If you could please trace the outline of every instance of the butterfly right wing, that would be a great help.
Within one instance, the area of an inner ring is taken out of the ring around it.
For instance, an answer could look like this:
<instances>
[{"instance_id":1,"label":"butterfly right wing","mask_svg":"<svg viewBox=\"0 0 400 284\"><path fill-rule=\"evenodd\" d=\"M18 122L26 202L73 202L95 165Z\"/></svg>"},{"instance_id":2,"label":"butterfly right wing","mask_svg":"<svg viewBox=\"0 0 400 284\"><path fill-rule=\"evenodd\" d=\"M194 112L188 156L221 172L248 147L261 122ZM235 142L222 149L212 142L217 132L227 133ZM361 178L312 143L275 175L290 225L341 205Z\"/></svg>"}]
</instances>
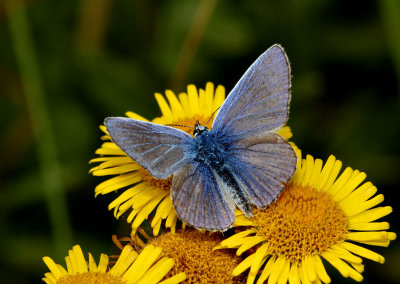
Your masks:
<instances>
[{"instance_id":1,"label":"butterfly right wing","mask_svg":"<svg viewBox=\"0 0 400 284\"><path fill-rule=\"evenodd\" d=\"M283 138L275 133L266 133L266 134L247 138L232 143L231 152L228 163L231 171L241 186L247 193L250 202L258 207L264 207L274 201L284 188L285 184L293 174L296 168L297 156L291 145Z\"/></svg>"},{"instance_id":2,"label":"butterfly right wing","mask_svg":"<svg viewBox=\"0 0 400 284\"><path fill-rule=\"evenodd\" d=\"M216 230L224 230L230 227L234 221L235 217L234 212L235 205L229 196L226 186L218 179L218 177L207 165L200 162L192 162L183 167L180 171L174 174L171 192L171 198L177 214L180 219L193 226L199 229Z\"/></svg>"},{"instance_id":3,"label":"butterfly right wing","mask_svg":"<svg viewBox=\"0 0 400 284\"><path fill-rule=\"evenodd\" d=\"M261 55L248 69L230 93L222 105L214 120L212 127L213 131L229 136L234 136L238 138L254 136L270 131L274 131L284 125L288 118L290 97L290 67L288 59L283 49L280 45L274 45Z\"/></svg>"}]
</instances>

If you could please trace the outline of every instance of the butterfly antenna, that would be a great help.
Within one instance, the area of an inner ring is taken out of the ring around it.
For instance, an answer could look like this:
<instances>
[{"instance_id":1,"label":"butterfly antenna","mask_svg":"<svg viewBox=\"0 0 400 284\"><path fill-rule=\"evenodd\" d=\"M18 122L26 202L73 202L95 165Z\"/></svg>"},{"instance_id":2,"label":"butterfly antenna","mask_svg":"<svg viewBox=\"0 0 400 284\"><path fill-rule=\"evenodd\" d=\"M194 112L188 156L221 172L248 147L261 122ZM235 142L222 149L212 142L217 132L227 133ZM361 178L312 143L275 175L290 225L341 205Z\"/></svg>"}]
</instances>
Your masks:
<instances>
[{"instance_id":1,"label":"butterfly antenna","mask_svg":"<svg viewBox=\"0 0 400 284\"><path fill-rule=\"evenodd\" d=\"M195 128L190 126L184 125L170 124L166 124L166 126L170 126L181 127L185 127L193 129L195 129Z\"/></svg>"},{"instance_id":2,"label":"butterfly antenna","mask_svg":"<svg viewBox=\"0 0 400 284\"><path fill-rule=\"evenodd\" d=\"M205 127L214 116L217 111L218 111L220 107L218 107L212 114L209 118L205 125Z\"/></svg>"}]
</instances>

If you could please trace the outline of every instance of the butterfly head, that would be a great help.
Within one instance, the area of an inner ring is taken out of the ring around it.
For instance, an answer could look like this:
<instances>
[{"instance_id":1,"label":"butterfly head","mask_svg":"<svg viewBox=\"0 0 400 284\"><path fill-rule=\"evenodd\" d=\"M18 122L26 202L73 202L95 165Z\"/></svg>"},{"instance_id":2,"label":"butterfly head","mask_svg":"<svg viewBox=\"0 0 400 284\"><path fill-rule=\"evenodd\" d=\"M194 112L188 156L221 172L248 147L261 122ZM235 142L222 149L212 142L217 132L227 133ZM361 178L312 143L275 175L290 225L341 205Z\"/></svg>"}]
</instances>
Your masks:
<instances>
[{"instance_id":1,"label":"butterfly head","mask_svg":"<svg viewBox=\"0 0 400 284\"><path fill-rule=\"evenodd\" d=\"M209 131L209 130L206 126L202 125L197 121L195 125L195 130L193 132L193 136L196 137L205 131Z\"/></svg>"}]
</instances>

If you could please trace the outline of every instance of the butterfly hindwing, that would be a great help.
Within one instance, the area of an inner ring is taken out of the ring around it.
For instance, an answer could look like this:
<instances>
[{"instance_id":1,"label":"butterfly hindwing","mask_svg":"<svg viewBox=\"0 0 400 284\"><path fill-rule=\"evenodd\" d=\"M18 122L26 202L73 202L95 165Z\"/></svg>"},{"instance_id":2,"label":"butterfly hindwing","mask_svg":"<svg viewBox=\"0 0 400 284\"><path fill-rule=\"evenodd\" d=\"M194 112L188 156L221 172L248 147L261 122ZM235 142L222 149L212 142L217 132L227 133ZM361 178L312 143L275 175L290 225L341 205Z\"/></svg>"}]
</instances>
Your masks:
<instances>
[{"instance_id":1,"label":"butterfly hindwing","mask_svg":"<svg viewBox=\"0 0 400 284\"><path fill-rule=\"evenodd\" d=\"M155 177L161 179L167 178L180 169L191 160L188 155L188 145L193 142L193 138L188 134L180 130L168 126L160 125L149 122L127 118L117 117L113 117L105 119L105 124L113 142L117 144L125 153L149 171Z\"/></svg>"},{"instance_id":2,"label":"butterfly hindwing","mask_svg":"<svg viewBox=\"0 0 400 284\"><path fill-rule=\"evenodd\" d=\"M174 175L171 192L171 197L176 211L179 218L193 226L200 229L219 230L223 230L231 226L234 220L234 211L235 205L228 195L223 185L217 182L215 174L206 164L195 162L187 165Z\"/></svg>"},{"instance_id":3,"label":"butterfly hindwing","mask_svg":"<svg viewBox=\"0 0 400 284\"><path fill-rule=\"evenodd\" d=\"M284 183L288 181L295 171L296 165L297 157L292 147L287 141L277 134L273 132L251 137L237 141L232 144L231 153L229 163L232 173L243 188L247 192L250 202L258 207L264 207L276 199L284 187Z\"/></svg>"},{"instance_id":4,"label":"butterfly hindwing","mask_svg":"<svg viewBox=\"0 0 400 284\"><path fill-rule=\"evenodd\" d=\"M256 135L280 128L287 121L288 115L288 108L290 100L290 68L288 60L285 53L280 45L274 45L265 52L252 64L233 89L221 107L215 118L212 129L214 131L240 137L248 135Z\"/></svg>"}]
</instances>

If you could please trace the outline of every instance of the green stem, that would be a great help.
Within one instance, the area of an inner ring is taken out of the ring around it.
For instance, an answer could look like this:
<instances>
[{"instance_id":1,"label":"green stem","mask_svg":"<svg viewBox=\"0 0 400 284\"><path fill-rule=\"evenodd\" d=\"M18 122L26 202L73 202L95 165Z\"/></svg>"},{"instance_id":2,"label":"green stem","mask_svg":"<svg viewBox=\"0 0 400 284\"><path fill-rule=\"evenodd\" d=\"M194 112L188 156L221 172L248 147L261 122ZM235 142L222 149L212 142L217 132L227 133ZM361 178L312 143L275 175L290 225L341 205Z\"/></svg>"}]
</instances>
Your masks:
<instances>
[{"instance_id":1,"label":"green stem","mask_svg":"<svg viewBox=\"0 0 400 284\"><path fill-rule=\"evenodd\" d=\"M389 46L389 50L393 59L395 67L397 73L397 77L400 91L400 0L382 0L377 2L381 3L380 4L381 15L386 34L386 38Z\"/></svg>"},{"instance_id":2,"label":"green stem","mask_svg":"<svg viewBox=\"0 0 400 284\"><path fill-rule=\"evenodd\" d=\"M61 166L57 158L57 153L52 128L50 124L51 119L49 115L43 88L42 81L31 36L28 18L26 13L25 4L20 0L6 0L5 5L8 15L8 20L10 32L15 52L16 59L22 80L25 97L35 138L37 155L39 163L41 175L43 179L43 187L53 234L55 252L59 255L64 255L66 248L71 246L72 235L67 210Z\"/></svg>"},{"instance_id":3,"label":"green stem","mask_svg":"<svg viewBox=\"0 0 400 284\"><path fill-rule=\"evenodd\" d=\"M175 68L174 72L171 78L170 87L173 90L179 90L183 86L184 82L200 43L202 39L208 23L216 5L217 0L203 0L199 5L193 18L192 24L184 41Z\"/></svg>"}]
</instances>

